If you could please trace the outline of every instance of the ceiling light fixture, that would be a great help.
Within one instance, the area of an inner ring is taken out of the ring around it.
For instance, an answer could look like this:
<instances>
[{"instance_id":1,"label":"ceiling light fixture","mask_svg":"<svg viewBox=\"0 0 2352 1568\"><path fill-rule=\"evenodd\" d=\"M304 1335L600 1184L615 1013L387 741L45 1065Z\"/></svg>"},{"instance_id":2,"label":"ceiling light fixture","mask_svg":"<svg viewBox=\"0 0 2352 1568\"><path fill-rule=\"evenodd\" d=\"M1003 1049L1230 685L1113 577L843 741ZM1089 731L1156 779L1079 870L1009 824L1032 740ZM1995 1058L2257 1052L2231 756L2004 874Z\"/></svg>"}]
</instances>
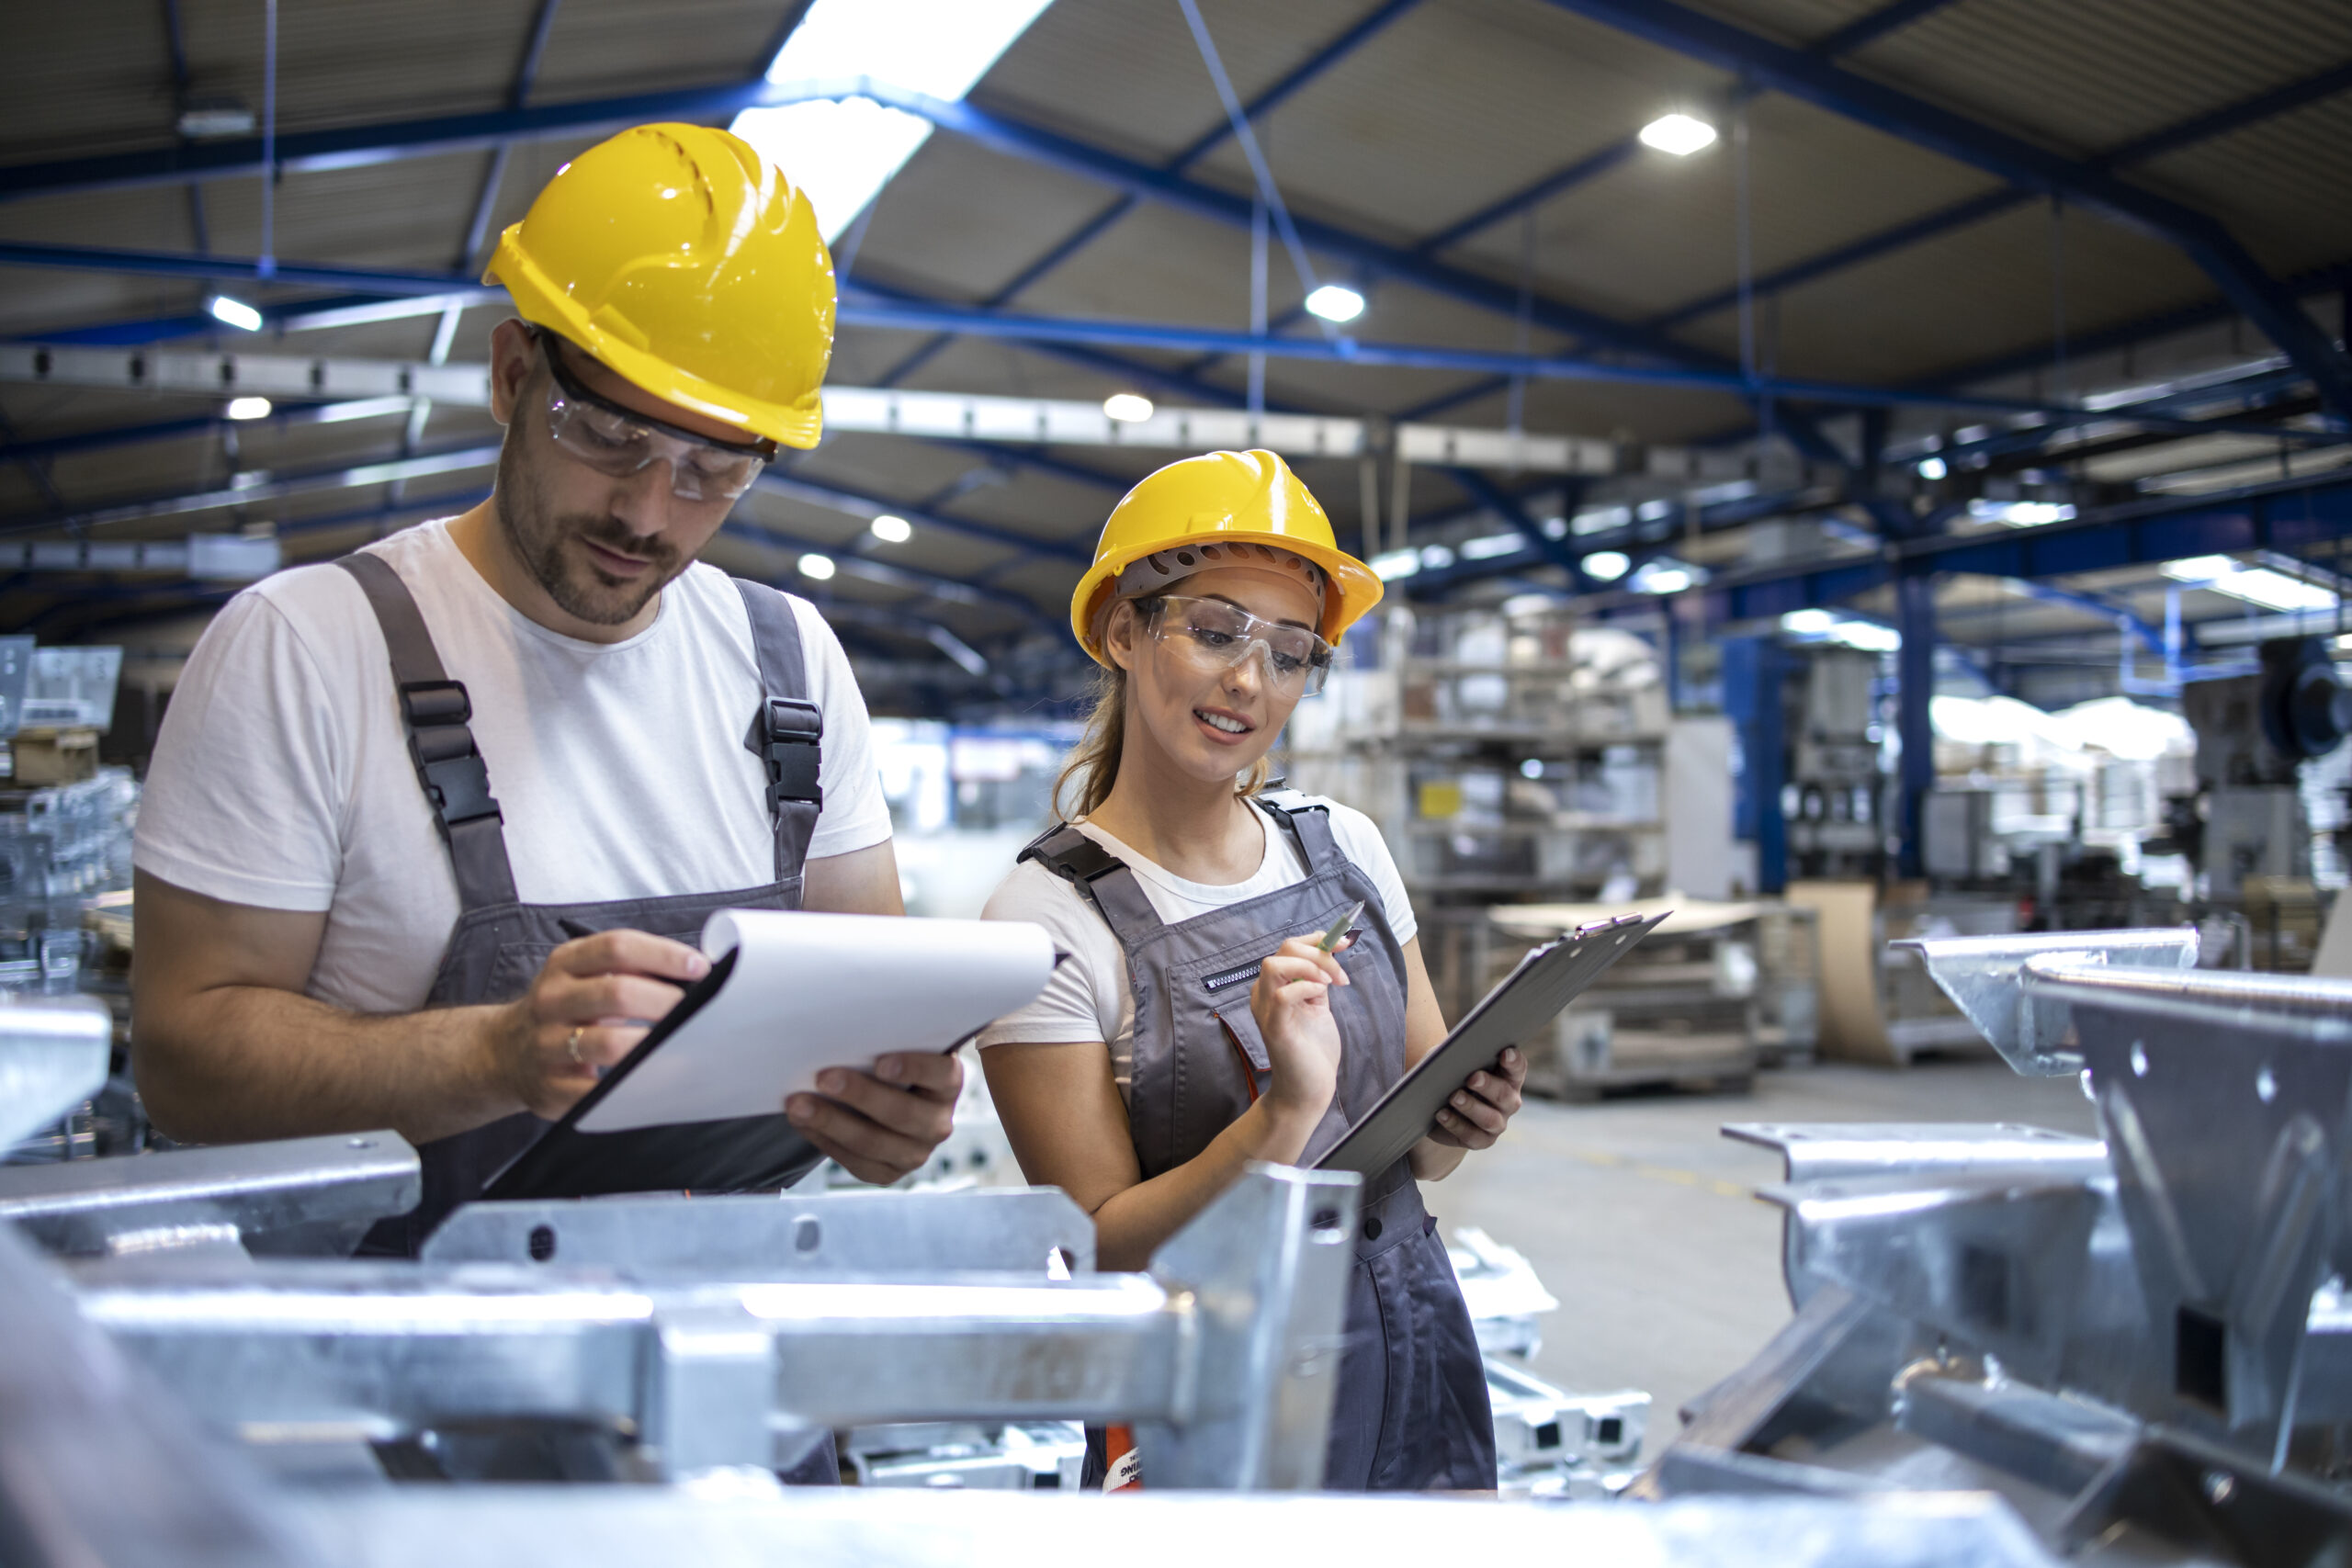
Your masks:
<instances>
[{"instance_id":1,"label":"ceiling light fixture","mask_svg":"<svg viewBox=\"0 0 2352 1568\"><path fill-rule=\"evenodd\" d=\"M259 332L266 322L261 311L250 304L225 295L216 295L207 299L205 308L211 316L226 324L246 332Z\"/></svg>"},{"instance_id":2,"label":"ceiling light fixture","mask_svg":"<svg viewBox=\"0 0 2352 1568\"><path fill-rule=\"evenodd\" d=\"M1102 406L1104 413L1113 420L1123 423L1139 423L1152 418L1155 405L1148 398L1131 392L1120 392L1104 399Z\"/></svg>"},{"instance_id":3,"label":"ceiling light fixture","mask_svg":"<svg viewBox=\"0 0 2352 1568\"><path fill-rule=\"evenodd\" d=\"M1691 116L1677 112L1665 115L1645 125L1639 133L1639 139L1645 145L1678 156L1687 156L1713 143L1717 139L1717 132L1713 126Z\"/></svg>"},{"instance_id":4,"label":"ceiling light fixture","mask_svg":"<svg viewBox=\"0 0 2352 1568\"><path fill-rule=\"evenodd\" d=\"M876 538L887 543L905 543L911 537L911 525L905 519L896 515L885 513L872 518L870 531Z\"/></svg>"},{"instance_id":5,"label":"ceiling light fixture","mask_svg":"<svg viewBox=\"0 0 2352 1568\"><path fill-rule=\"evenodd\" d=\"M234 421L252 421L268 417L273 411L273 403L268 398L258 396L243 396L231 399L226 409L226 417Z\"/></svg>"},{"instance_id":6,"label":"ceiling light fixture","mask_svg":"<svg viewBox=\"0 0 2352 1568\"><path fill-rule=\"evenodd\" d=\"M1946 460L1940 457L1930 456L1918 462L1916 470L1919 478L1931 481L1941 480L1947 477L1949 469Z\"/></svg>"},{"instance_id":7,"label":"ceiling light fixture","mask_svg":"<svg viewBox=\"0 0 2352 1568\"><path fill-rule=\"evenodd\" d=\"M830 557L812 552L804 554L798 558L797 569L800 574L813 581L824 582L836 575L837 566Z\"/></svg>"},{"instance_id":8,"label":"ceiling light fixture","mask_svg":"<svg viewBox=\"0 0 2352 1568\"><path fill-rule=\"evenodd\" d=\"M769 84L833 82L862 77L951 103L958 102L1045 9L1051 0L814 0L764 73ZM828 243L839 237L933 133L930 121L863 97L749 108L737 116L729 128L767 155L809 197Z\"/></svg>"},{"instance_id":9,"label":"ceiling light fixture","mask_svg":"<svg viewBox=\"0 0 2352 1568\"><path fill-rule=\"evenodd\" d=\"M1604 549L1583 557L1581 567L1585 575L1600 581L1613 581L1624 576L1631 565L1630 559L1623 552Z\"/></svg>"},{"instance_id":10,"label":"ceiling light fixture","mask_svg":"<svg viewBox=\"0 0 2352 1568\"><path fill-rule=\"evenodd\" d=\"M1352 321L1363 312L1366 303L1363 295L1352 288L1335 283L1322 285L1306 296L1305 306L1309 312L1323 320L1336 323Z\"/></svg>"}]
</instances>

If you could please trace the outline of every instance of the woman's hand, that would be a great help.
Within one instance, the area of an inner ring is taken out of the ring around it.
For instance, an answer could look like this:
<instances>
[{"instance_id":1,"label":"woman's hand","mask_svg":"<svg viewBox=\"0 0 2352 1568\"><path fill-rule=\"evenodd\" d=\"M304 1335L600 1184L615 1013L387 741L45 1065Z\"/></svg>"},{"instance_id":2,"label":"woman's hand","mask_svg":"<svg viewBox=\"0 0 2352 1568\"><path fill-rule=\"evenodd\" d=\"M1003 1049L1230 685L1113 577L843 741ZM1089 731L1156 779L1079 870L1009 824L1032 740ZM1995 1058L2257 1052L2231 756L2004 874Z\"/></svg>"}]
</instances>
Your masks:
<instances>
[{"instance_id":1,"label":"woman's hand","mask_svg":"<svg viewBox=\"0 0 2352 1568\"><path fill-rule=\"evenodd\" d=\"M1278 1114L1318 1121L1335 1095L1342 1044L1328 996L1330 986L1351 984L1333 953L1322 952L1314 937L1298 936L1286 941L1264 963L1251 990L1250 1008L1268 1052L1272 1071L1267 1098Z\"/></svg>"},{"instance_id":2,"label":"woman's hand","mask_svg":"<svg viewBox=\"0 0 2352 1568\"><path fill-rule=\"evenodd\" d=\"M1521 1091L1527 1074L1527 1059L1517 1048L1505 1048L1493 1068L1475 1073L1438 1112L1436 1128L1429 1139L1438 1145L1466 1149L1482 1149L1492 1146L1522 1103Z\"/></svg>"}]
</instances>

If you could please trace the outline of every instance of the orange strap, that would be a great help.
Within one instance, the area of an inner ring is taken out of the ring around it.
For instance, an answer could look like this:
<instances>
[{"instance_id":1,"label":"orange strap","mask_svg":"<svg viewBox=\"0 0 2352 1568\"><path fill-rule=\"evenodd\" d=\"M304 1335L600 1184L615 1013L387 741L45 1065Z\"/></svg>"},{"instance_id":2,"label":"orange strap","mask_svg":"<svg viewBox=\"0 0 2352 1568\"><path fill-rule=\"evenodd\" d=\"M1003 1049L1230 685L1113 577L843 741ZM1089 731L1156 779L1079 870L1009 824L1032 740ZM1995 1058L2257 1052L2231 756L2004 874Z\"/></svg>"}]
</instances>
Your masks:
<instances>
[{"instance_id":1,"label":"orange strap","mask_svg":"<svg viewBox=\"0 0 2352 1568\"><path fill-rule=\"evenodd\" d=\"M1242 1070L1250 1103L1255 1104L1261 1094L1258 1080L1258 1074L1233 1026L1219 1014L1218 1019Z\"/></svg>"}]
</instances>

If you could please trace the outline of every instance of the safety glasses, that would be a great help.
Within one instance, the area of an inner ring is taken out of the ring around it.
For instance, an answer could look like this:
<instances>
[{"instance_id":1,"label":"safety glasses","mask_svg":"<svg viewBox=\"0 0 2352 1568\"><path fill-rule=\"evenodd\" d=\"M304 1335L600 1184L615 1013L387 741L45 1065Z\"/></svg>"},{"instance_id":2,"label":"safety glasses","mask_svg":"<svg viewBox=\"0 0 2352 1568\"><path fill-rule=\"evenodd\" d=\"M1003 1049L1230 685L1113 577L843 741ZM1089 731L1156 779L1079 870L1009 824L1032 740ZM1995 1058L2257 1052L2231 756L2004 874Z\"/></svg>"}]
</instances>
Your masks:
<instances>
[{"instance_id":1,"label":"safety glasses","mask_svg":"<svg viewBox=\"0 0 2352 1568\"><path fill-rule=\"evenodd\" d=\"M1224 600L1177 595L1159 595L1136 602L1145 625L1155 639L1203 673L1219 673L1240 665L1255 650L1262 650L1262 666L1273 689L1284 694L1313 695L1323 688L1334 659L1334 649L1318 635L1304 627L1265 620Z\"/></svg>"},{"instance_id":2,"label":"safety glasses","mask_svg":"<svg viewBox=\"0 0 2352 1568\"><path fill-rule=\"evenodd\" d=\"M547 359L554 378L547 410L550 436L566 454L596 471L616 478L630 476L661 460L671 462L673 495L688 502L733 501L748 490L777 451L777 443L765 438L740 444L711 440L626 408L590 390L567 366L561 339L541 328L532 332Z\"/></svg>"}]
</instances>

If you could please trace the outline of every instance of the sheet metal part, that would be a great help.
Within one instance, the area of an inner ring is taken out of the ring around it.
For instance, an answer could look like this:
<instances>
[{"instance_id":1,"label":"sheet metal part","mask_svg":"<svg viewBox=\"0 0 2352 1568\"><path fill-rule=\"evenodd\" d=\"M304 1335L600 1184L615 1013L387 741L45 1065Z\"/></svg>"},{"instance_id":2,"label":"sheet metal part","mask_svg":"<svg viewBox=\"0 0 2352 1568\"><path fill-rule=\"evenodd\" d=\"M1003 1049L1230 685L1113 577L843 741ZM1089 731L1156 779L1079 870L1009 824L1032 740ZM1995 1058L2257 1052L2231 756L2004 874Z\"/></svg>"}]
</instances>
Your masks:
<instances>
[{"instance_id":1,"label":"sheet metal part","mask_svg":"<svg viewBox=\"0 0 2352 1568\"><path fill-rule=\"evenodd\" d=\"M477 1202L458 1210L428 1238L420 1256L425 1263L495 1262L607 1267L639 1279L687 1274L706 1278L991 1270L1046 1274L1056 1262L1064 1274L1092 1271L1096 1239L1091 1220L1064 1191L1043 1188L930 1192L857 1191L747 1196L656 1195L578 1201Z\"/></svg>"},{"instance_id":2,"label":"sheet metal part","mask_svg":"<svg viewBox=\"0 0 2352 1568\"><path fill-rule=\"evenodd\" d=\"M1727 1134L1781 1151L1791 1180L1763 1194L1785 1207L1788 1280L1798 1317L1748 1366L1708 1396L1636 1490L1650 1496L1783 1489L1844 1495L1892 1486L1994 1486L2019 1505L2054 1550L2119 1550L2142 1562L2301 1562L2352 1553L2352 1500L2297 1466L2329 1460L2337 1430L2352 1415L2352 1314L2337 1279L2352 1257L2343 1185L2352 1157L2352 983L2191 970L2191 932L2071 933L1916 942L1935 976L2021 1073L2082 1070L2106 1136L2093 1141L2010 1126L1736 1124Z\"/></svg>"},{"instance_id":3,"label":"sheet metal part","mask_svg":"<svg viewBox=\"0 0 2352 1568\"><path fill-rule=\"evenodd\" d=\"M551 1265L252 1262L153 1256L92 1260L73 1266L83 1314L153 1368L178 1397L217 1428L264 1441L354 1436L382 1441L442 1427L552 1418L642 1439L654 1468L670 1475L727 1465L789 1465L814 1434L831 1427L941 1419L1064 1418L1132 1421L1146 1430L1160 1485L1318 1485L1357 1188L1354 1179L1258 1166L1160 1249L1148 1274L1046 1279L1042 1247L1025 1273L764 1280L621 1280L611 1268Z\"/></svg>"},{"instance_id":4,"label":"sheet metal part","mask_svg":"<svg viewBox=\"0 0 2352 1568\"><path fill-rule=\"evenodd\" d=\"M2071 964L2102 964L2120 969L2188 970L2196 965L2199 945L2194 927L2181 929L2092 932L2069 931L1969 937L1903 939L1889 946L1918 953L1930 976L2018 1073L2029 1076L2060 1076L2082 1070L2081 1055L2069 1043L2070 1023L2064 997L2030 995L2019 983L2019 969L2030 961L2062 961Z\"/></svg>"},{"instance_id":5,"label":"sheet metal part","mask_svg":"<svg viewBox=\"0 0 2352 1568\"><path fill-rule=\"evenodd\" d=\"M113 1021L104 1004L93 998L34 996L0 992L0 1149L9 1148L96 1092L106 1082L112 1043Z\"/></svg>"},{"instance_id":6,"label":"sheet metal part","mask_svg":"<svg viewBox=\"0 0 2352 1568\"><path fill-rule=\"evenodd\" d=\"M421 1180L416 1152L400 1134L388 1131L143 1154L134 1156L0 1168L0 1221L13 1222L47 1249L68 1254L106 1254L227 1243L256 1254L346 1256L375 1220L410 1211L420 1198Z\"/></svg>"}]
</instances>

